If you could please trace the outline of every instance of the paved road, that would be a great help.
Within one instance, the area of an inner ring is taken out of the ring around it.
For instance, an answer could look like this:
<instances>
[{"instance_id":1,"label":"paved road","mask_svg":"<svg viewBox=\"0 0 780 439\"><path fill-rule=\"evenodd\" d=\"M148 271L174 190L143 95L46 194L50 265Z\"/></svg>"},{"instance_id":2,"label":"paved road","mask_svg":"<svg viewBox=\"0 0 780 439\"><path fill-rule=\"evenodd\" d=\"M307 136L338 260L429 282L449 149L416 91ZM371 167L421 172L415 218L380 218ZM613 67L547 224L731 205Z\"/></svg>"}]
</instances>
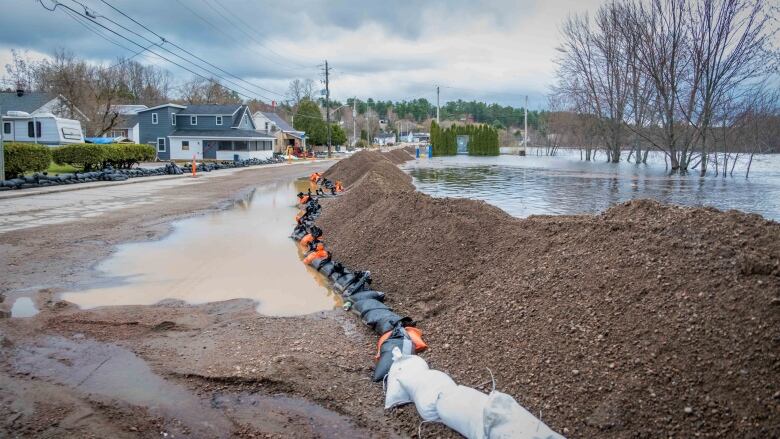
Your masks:
<instances>
[{"instance_id":1,"label":"paved road","mask_svg":"<svg viewBox=\"0 0 780 439\"><path fill-rule=\"evenodd\" d=\"M283 166L306 166L314 162L296 162L291 165L286 164L266 165L262 167L230 169L198 174L196 178L186 177L148 181L133 181L129 184L106 186L98 186L86 189L52 193L44 193L28 196L0 200L0 233L44 225L59 224L78 219L94 217L109 211L134 206L150 205L164 200L159 191L165 189L201 183L210 179L228 178L237 172L252 170L259 172L265 169ZM67 188L78 188L74 185Z\"/></svg>"}]
</instances>

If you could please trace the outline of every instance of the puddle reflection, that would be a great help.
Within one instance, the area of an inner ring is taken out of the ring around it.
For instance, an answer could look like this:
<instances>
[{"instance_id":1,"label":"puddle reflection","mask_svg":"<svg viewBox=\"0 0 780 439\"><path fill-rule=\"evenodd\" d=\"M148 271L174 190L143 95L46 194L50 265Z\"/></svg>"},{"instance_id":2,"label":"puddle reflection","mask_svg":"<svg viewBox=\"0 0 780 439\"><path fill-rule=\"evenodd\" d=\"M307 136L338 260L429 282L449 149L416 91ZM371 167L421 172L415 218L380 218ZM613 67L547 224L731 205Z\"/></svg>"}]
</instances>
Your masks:
<instances>
[{"instance_id":1,"label":"puddle reflection","mask_svg":"<svg viewBox=\"0 0 780 439\"><path fill-rule=\"evenodd\" d=\"M123 305L150 305L165 299L178 299L194 304L248 297L258 302L257 311L265 315L280 316L301 315L335 308L341 305L340 299L319 274L301 263L297 246L289 237L294 224L296 192L308 188L308 181L260 187L230 210L175 222L173 233L159 241L122 245L117 252L97 267L105 275L87 290L62 294L61 298L84 308Z\"/></svg>"}]
</instances>

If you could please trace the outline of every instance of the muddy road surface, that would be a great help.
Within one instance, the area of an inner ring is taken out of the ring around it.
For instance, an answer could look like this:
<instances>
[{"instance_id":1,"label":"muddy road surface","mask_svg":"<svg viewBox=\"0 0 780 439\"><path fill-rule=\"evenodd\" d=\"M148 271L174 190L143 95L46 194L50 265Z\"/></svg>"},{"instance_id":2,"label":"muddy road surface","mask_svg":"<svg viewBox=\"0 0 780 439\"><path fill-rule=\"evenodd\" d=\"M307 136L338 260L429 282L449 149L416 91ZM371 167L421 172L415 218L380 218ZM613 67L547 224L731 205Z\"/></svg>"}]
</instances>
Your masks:
<instances>
[{"instance_id":1,"label":"muddy road surface","mask_svg":"<svg viewBox=\"0 0 780 439\"><path fill-rule=\"evenodd\" d=\"M259 186L290 181L327 168L330 161L286 166L252 168L221 174L216 172L194 179L179 179L0 200L3 214L0 224L0 265L3 271L0 297L0 437L395 437L399 435L383 412L381 387L369 384L373 337L342 311L322 311L300 317L269 317L257 313L257 303L244 298L196 305L170 299L153 305L107 306L85 310L58 298L62 292L77 290L98 276L94 267L112 254L120 244L157 240L170 233L173 221L229 209Z\"/></svg>"}]
</instances>

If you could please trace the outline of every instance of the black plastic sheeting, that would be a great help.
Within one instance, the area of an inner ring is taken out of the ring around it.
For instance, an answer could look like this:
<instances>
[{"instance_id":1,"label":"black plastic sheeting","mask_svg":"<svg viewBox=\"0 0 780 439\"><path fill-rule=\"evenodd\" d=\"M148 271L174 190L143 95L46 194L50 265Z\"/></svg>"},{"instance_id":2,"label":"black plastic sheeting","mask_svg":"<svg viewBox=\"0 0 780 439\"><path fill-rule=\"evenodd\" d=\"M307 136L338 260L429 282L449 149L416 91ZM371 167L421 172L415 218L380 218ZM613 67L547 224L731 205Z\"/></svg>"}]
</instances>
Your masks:
<instances>
[{"instance_id":1,"label":"black plastic sheeting","mask_svg":"<svg viewBox=\"0 0 780 439\"><path fill-rule=\"evenodd\" d=\"M0 182L0 191L64 185L102 181L122 181L132 178L169 175L179 175L191 172L191 164L180 167L173 161L162 166L155 168L115 169L108 167L100 171L71 173L65 173L51 176L46 173L37 173L27 176L20 176ZM197 171L208 172L214 170L263 165L284 162L279 156L265 160L253 159L212 163L202 163L197 166Z\"/></svg>"}]
</instances>

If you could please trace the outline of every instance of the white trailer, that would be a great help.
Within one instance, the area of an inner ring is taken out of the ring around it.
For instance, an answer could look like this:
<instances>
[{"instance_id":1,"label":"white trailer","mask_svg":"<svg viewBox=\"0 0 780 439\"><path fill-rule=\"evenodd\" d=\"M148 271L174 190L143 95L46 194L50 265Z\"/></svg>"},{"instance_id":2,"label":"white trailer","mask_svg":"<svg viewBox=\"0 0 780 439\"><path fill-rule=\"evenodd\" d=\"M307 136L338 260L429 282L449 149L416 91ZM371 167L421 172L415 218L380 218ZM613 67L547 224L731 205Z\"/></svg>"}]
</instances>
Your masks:
<instances>
[{"instance_id":1,"label":"white trailer","mask_svg":"<svg viewBox=\"0 0 780 439\"><path fill-rule=\"evenodd\" d=\"M0 117L2 124L2 135L4 142L12 142L35 143L52 146L76 143L84 143L84 138L80 121L71 119L59 118L50 113L36 113L32 114L16 111L10 111Z\"/></svg>"}]
</instances>

